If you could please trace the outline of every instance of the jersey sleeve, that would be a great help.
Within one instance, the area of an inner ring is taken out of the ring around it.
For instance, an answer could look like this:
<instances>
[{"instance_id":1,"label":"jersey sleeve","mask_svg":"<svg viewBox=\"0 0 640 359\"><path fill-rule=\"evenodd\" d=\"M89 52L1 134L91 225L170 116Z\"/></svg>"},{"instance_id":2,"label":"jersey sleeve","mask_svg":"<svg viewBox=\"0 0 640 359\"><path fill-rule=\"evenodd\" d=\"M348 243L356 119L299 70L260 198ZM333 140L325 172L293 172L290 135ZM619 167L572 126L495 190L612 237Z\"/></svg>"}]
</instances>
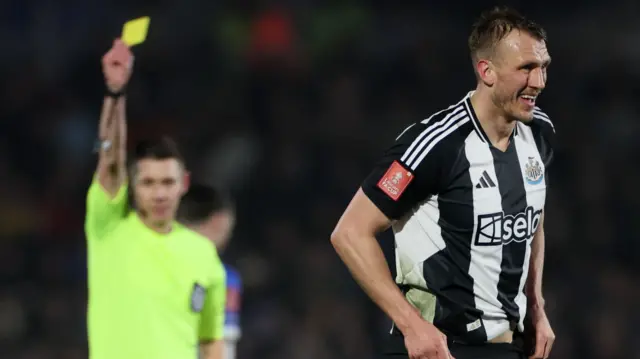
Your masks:
<instances>
[{"instance_id":1,"label":"jersey sleeve","mask_svg":"<svg viewBox=\"0 0 640 359\"><path fill-rule=\"evenodd\" d=\"M127 191L128 187L126 183L121 186L115 197L111 198L107 191L103 187L95 175L87 194L86 203L85 230L88 239L97 239L101 238L110 231L124 218L127 207Z\"/></svg>"},{"instance_id":2,"label":"jersey sleeve","mask_svg":"<svg viewBox=\"0 0 640 359\"><path fill-rule=\"evenodd\" d=\"M242 336L240 323L242 287L242 280L239 272L230 266L225 265L227 289L226 295L225 326L225 340L233 342L237 341Z\"/></svg>"},{"instance_id":3,"label":"jersey sleeve","mask_svg":"<svg viewBox=\"0 0 640 359\"><path fill-rule=\"evenodd\" d=\"M365 179L362 185L362 190L373 203L390 219L399 219L417 205L432 195L437 193L443 180L444 172L444 166L441 160L443 148L442 143L435 138L432 125L417 123L407 128L384 153L373 169Z\"/></svg>"},{"instance_id":4,"label":"jersey sleeve","mask_svg":"<svg viewBox=\"0 0 640 359\"><path fill-rule=\"evenodd\" d=\"M226 274L223 266L219 258L216 253L212 273L212 279L208 287L200 323L199 337L201 341L220 340L224 339L224 331L226 292Z\"/></svg>"},{"instance_id":5,"label":"jersey sleeve","mask_svg":"<svg viewBox=\"0 0 640 359\"><path fill-rule=\"evenodd\" d=\"M540 109L537 106L534 111L534 125L532 129L534 132L535 138L545 169L546 185L549 186L549 179L550 167L552 169L555 158L555 139L556 133L555 128L549 116Z\"/></svg>"}]
</instances>

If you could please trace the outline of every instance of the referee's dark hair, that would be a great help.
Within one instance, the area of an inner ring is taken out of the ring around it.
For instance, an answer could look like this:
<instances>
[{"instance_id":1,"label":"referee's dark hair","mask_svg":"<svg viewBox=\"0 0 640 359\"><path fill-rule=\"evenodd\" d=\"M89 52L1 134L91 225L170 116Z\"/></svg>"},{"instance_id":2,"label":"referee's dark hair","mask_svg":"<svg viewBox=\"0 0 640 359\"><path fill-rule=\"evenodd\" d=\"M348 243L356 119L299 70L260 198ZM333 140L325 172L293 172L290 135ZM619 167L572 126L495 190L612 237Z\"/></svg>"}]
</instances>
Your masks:
<instances>
[{"instance_id":1,"label":"referee's dark hair","mask_svg":"<svg viewBox=\"0 0 640 359\"><path fill-rule=\"evenodd\" d=\"M164 136L159 138L143 140L137 143L130 158L131 159L130 174L133 178L136 172L136 166L139 161L145 159L165 160L166 159L176 159L183 167L185 164L184 159L175 141L169 137Z\"/></svg>"},{"instance_id":2,"label":"referee's dark hair","mask_svg":"<svg viewBox=\"0 0 640 359\"><path fill-rule=\"evenodd\" d=\"M547 36L546 32L541 26L525 17L512 8L506 7L495 7L482 13L473 25L471 33L468 39L468 45L473 62L475 63L481 58L490 58L494 53L496 45L512 31L517 30L526 32L537 40L547 41Z\"/></svg>"},{"instance_id":3,"label":"referee's dark hair","mask_svg":"<svg viewBox=\"0 0 640 359\"><path fill-rule=\"evenodd\" d=\"M218 188L199 183L195 183L190 185L188 192L182 198L178 211L178 220L186 224L200 224L206 222L212 215L224 211L234 212L234 204L230 196L225 192Z\"/></svg>"}]
</instances>

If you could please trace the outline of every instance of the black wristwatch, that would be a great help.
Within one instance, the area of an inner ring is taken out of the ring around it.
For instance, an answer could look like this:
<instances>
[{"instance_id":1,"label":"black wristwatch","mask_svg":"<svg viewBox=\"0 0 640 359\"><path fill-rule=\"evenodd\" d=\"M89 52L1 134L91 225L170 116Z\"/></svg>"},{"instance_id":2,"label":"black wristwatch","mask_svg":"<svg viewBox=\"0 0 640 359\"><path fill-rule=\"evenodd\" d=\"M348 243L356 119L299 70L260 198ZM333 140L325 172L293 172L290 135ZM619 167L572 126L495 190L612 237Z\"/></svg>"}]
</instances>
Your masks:
<instances>
[{"instance_id":1,"label":"black wristwatch","mask_svg":"<svg viewBox=\"0 0 640 359\"><path fill-rule=\"evenodd\" d=\"M110 97L114 99L117 99L121 97L125 92L124 88L117 92L115 92L111 91L108 87L105 90L105 96Z\"/></svg>"}]
</instances>

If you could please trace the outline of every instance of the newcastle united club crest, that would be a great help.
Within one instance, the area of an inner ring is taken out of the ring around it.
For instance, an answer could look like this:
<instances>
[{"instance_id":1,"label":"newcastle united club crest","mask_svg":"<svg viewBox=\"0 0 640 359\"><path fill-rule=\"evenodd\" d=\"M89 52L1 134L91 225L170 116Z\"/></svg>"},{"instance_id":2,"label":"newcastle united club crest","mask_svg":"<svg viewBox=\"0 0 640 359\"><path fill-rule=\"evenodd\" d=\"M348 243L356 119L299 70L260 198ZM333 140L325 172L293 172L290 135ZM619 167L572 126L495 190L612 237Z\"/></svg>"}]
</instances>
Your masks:
<instances>
[{"instance_id":1,"label":"newcastle united club crest","mask_svg":"<svg viewBox=\"0 0 640 359\"><path fill-rule=\"evenodd\" d=\"M544 176L542 167L538 161L533 157L528 157L528 161L525 167L524 173L526 181L531 185L536 185L542 182Z\"/></svg>"}]
</instances>

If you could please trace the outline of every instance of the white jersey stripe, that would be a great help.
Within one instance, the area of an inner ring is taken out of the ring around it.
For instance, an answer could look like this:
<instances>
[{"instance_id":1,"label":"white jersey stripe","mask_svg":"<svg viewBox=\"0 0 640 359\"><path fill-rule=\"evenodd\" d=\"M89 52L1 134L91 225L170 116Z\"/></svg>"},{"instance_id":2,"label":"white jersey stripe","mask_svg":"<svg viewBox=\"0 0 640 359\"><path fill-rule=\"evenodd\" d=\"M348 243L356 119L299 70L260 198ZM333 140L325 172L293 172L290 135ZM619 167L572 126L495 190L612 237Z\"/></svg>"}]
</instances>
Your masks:
<instances>
[{"instance_id":1,"label":"white jersey stripe","mask_svg":"<svg viewBox=\"0 0 640 359\"><path fill-rule=\"evenodd\" d=\"M421 142L423 138L433 131L437 129L448 121L451 116L465 109L461 105L448 114L441 120L435 123L431 124L427 123L434 117L432 116L422 122L423 123L428 125L423 131L412 143L405 152L401 159L405 163L409 164L408 161L412 161L412 159L416 156L412 155L414 150ZM411 158L408 157L411 156Z\"/></svg>"},{"instance_id":2,"label":"white jersey stripe","mask_svg":"<svg viewBox=\"0 0 640 359\"><path fill-rule=\"evenodd\" d=\"M533 112L536 116L537 115L544 118L549 119L549 116L543 112L539 110L535 110L535 108Z\"/></svg>"},{"instance_id":3,"label":"white jersey stripe","mask_svg":"<svg viewBox=\"0 0 640 359\"><path fill-rule=\"evenodd\" d=\"M552 128L552 129L555 133L555 127L552 122L549 116L541 110L542 109L536 106L537 107L534 107L534 118L537 118L543 121L548 123Z\"/></svg>"},{"instance_id":4,"label":"white jersey stripe","mask_svg":"<svg viewBox=\"0 0 640 359\"><path fill-rule=\"evenodd\" d=\"M423 124L429 125L422 132L413 142L407 149L402 157L402 162L408 156L410 155L413 150L418 144L422 138L428 134L434 126L443 121L441 121L430 126L429 123L434 117L443 113L447 111L452 111L452 114L462 110L461 106L459 101L457 104L450 106L443 110L441 110L428 117L427 119L422 121ZM450 112L447 116L451 115Z\"/></svg>"},{"instance_id":5,"label":"white jersey stripe","mask_svg":"<svg viewBox=\"0 0 640 359\"><path fill-rule=\"evenodd\" d=\"M421 154L414 163L410 166L412 170L415 170L427 155L438 143L457 129L464 124L470 120L469 116L467 116L450 126L449 125L447 130L432 141L421 153Z\"/></svg>"},{"instance_id":6,"label":"white jersey stripe","mask_svg":"<svg viewBox=\"0 0 640 359\"><path fill-rule=\"evenodd\" d=\"M465 111L461 111L457 112L454 111L446 116L444 119L433 125L430 129L429 135L422 139L419 144L405 163L409 166L415 161L416 157L420 155L425 147L429 145L433 138L452 127L460 118L468 115Z\"/></svg>"},{"instance_id":7,"label":"white jersey stripe","mask_svg":"<svg viewBox=\"0 0 640 359\"><path fill-rule=\"evenodd\" d=\"M402 136L403 135L417 123L414 123L410 125L401 132L400 135L397 136L395 140L399 140Z\"/></svg>"},{"instance_id":8,"label":"white jersey stripe","mask_svg":"<svg viewBox=\"0 0 640 359\"><path fill-rule=\"evenodd\" d=\"M471 240L471 257L468 274L473 278L473 288L476 308L483 312L483 324L489 340L508 329L508 325L504 320L506 316L501 308L501 304L498 299L498 284L501 271L502 251L502 246L490 246ZM465 154L470 166L469 175L472 183L477 183L485 173L492 178L498 178L496 173L493 156L489 147L485 144L475 131L471 131L465 142ZM473 238L477 238L477 233L483 224L478 222L478 216L487 213L498 213L503 211L499 186L496 180L496 186L485 188L476 188L472 185L474 216L474 227ZM493 227L491 231L497 231Z\"/></svg>"},{"instance_id":9,"label":"white jersey stripe","mask_svg":"<svg viewBox=\"0 0 640 359\"><path fill-rule=\"evenodd\" d=\"M552 128L552 129L555 134L555 127L550 119L547 117L542 116L534 112L534 118L536 118L548 123Z\"/></svg>"}]
</instances>

